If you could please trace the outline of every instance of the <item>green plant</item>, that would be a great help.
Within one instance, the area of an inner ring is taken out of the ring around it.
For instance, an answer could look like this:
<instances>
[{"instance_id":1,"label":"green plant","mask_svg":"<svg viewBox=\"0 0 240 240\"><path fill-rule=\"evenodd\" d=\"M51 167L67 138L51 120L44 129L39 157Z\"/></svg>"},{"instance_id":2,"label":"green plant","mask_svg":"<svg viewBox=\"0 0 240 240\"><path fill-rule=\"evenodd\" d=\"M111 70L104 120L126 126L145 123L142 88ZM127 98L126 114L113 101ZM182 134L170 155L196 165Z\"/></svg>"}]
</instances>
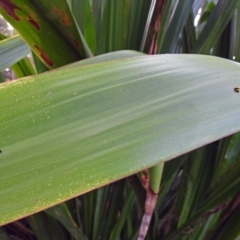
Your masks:
<instances>
[{"instance_id":1,"label":"green plant","mask_svg":"<svg viewBox=\"0 0 240 240\"><path fill-rule=\"evenodd\" d=\"M12 228L18 228L20 234L25 232L29 238L48 239L136 239L144 212L150 215L144 208L146 192L153 198L153 185L158 190L160 184L160 191L151 224L144 222L149 229L146 239L227 239L234 239L240 234L237 227L239 187L239 134L230 135L239 131L239 93L233 90L240 85L239 75L240 69L238 64L231 61L211 56L178 54L172 55L147 55L133 51L112 52L125 49L141 50L145 53L187 53L210 54L239 61L239 16L234 13L240 5L240 1L228 1L220 0L214 8L206 8L208 13L203 26L194 27L193 20L196 15L193 10L193 5L201 4L201 1L156 1L155 5L145 1L135 0L127 1L95 0L67 1L35 1L5 0L0 2L0 12L16 29L35 53L35 65L38 73L45 71L39 59L50 69L56 70L22 79L12 83L0 84L0 150L0 181L0 223L5 224L60 203L60 205L1 228L1 234L8 239ZM0 50L18 42L19 48L25 48L25 44L17 37L0 42ZM20 59L10 54L0 60L3 67L7 60L13 64ZM146 169L152 169L143 172L123 180L118 180ZM157 169L155 165L173 159ZM84 194L65 203L60 202ZM93 55L100 55L89 59ZM153 15L148 14L153 10Z\"/></svg>"}]
</instances>

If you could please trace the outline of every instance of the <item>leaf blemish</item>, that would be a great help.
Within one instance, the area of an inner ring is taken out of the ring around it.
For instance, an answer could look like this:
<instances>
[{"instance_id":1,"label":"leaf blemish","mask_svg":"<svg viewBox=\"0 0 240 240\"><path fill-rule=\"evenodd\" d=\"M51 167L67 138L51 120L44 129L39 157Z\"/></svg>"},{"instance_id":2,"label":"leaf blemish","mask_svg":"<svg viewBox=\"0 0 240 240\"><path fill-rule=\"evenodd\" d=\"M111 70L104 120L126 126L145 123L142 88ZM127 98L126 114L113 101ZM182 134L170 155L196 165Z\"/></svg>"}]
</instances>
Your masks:
<instances>
[{"instance_id":1,"label":"leaf blemish","mask_svg":"<svg viewBox=\"0 0 240 240\"><path fill-rule=\"evenodd\" d=\"M0 7L1 7L6 11L8 15L12 16L15 20L19 21L21 19L16 15L15 11L16 9L18 10L22 10L10 0L1 0L0 3Z\"/></svg>"},{"instance_id":2,"label":"leaf blemish","mask_svg":"<svg viewBox=\"0 0 240 240\"><path fill-rule=\"evenodd\" d=\"M30 23L31 24L38 30L40 30L40 26L39 25L36 21L31 18L33 17L29 17L29 20L28 20Z\"/></svg>"},{"instance_id":3,"label":"leaf blemish","mask_svg":"<svg viewBox=\"0 0 240 240\"><path fill-rule=\"evenodd\" d=\"M240 87L235 87L234 90L235 92L239 93L240 91Z\"/></svg>"},{"instance_id":4,"label":"leaf blemish","mask_svg":"<svg viewBox=\"0 0 240 240\"><path fill-rule=\"evenodd\" d=\"M71 23L71 21L66 13L64 13L62 20L62 22L66 25L70 25Z\"/></svg>"},{"instance_id":5,"label":"leaf blemish","mask_svg":"<svg viewBox=\"0 0 240 240\"><path fill-rule=\"evenodd\" d=\"M53 10L56 14L60 15L60 16L62 19L62 23L66 25L71 25L71 21L67 13L63 12L61 12L58 8L54 6L53 9Z\"/></svg>"},{"instance_id":6,"label":"leaf blemish","mask_svg":"<svg viewBox=\"0 0 240 240\"><path fill-rule=\"evenodd\" d=\"M42 49L36 45L33 46L39 51L41 57L48 65L53 66L53 64L52 60L48 57L46 53L44 53Z\"/></svg>"},{"instance_id":7,"label":"leaf blemish","mask_svg":"<svg viewBox=\"0 0 240 240\"><path fill-rule=\"evenodd\" d=\"M79 44L77 40L73 39L73 43L74 43L76 47L79 47Z\"/></svg>"},{"instance_id":8,"label":"leaf blemish","mask_svg":"<svg viewBox=\"0 0 240 240\"><path fill-rule=\"evenodd\" d=\"M0 153L2 153L2 150L0 150Z\"/></svg>"},{"instance_id":9,"label":"leaf blemish","mask_svg":"<svg viewBox=\"0 0 240 240\"><path fill-rule=\"evenodd\" d=\"M53 9L56 14L60 14L61 13L59 9L58 8L54 6Z\"/></svg>"}]
</instances>

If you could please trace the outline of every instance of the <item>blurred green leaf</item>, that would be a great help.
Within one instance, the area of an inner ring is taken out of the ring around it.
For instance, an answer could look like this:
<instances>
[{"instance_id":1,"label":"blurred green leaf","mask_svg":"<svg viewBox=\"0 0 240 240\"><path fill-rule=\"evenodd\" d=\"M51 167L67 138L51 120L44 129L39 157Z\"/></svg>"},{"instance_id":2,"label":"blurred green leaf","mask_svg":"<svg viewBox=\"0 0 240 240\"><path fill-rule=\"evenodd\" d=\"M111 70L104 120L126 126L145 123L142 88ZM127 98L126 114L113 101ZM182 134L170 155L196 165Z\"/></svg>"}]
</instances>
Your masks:
<instances>
[{"instance_id":1,"label":"blurred green leaf","mask_svg":"<svg viewBox=\"0 0 240 240\"><path fill-rule=\"evenodd\" d=\"M69 0L69 5L74 17L75 17L76 22L81 30L82 33L88 45L92 52L93 53L95 53L96 45L96 33L94 19L93 12L96 11L91 5L90 1L88 0Z\"/></svg>"},{"instance_id":2,"label":"blurred green leaf","mask_svg":"<svg viewBox=\"0 0 240 240\"><path fill-rule=\"evenodd\" d=\"M0 71L0 83L4 82L5 80L2 73Z\"/></svg>"},{"instance_id":3,"label":"blurred green leaf","mask_svg":"<svg viewBox=\"0 0 240 240\"><path fill-rule=\"evenodd\" d=\"M29 58L27 57L25 57L25 58L21 60L15 64L11 66L11 68L14 72L17 78L19 78L27 76L36 74L35 70Z\"/></svg>"},{"instance_id":4,"label":"blurred green leaf","mask_svg":"<svg viewBox=\"0 0 240 240\"><path fill-rule=\"evenodd\" d=\"M49 70L37 56L32 50L32 53L34 64L36 68L37 73L41 73L45 72Z\"/></svg>"},{"instance_id":5,"label":"blurred green leaf","mask_svg":"<svg viewBox=\"0 0 240 240\"><path fill-rule=\"evenodd\" d=\"M34 68L28 57L24 57L23 59L16 63L12 65L8 66L9 67L13 70L16 77L18 78L26 76L33 75L36 73ZM12 51L17 50L16 47L10 37L8 40L8 41L12 42L7 44L11 44L9 45L4 48L5 53L4 56L5 57L4 60L7 61L11 59L15 62L15 58L17 57L18 59L24 52L24 45L26 49L29 49L26 51L26 55L28 54L30 50L26 44L22 41L20 37L15 36L19 41L19 46L18 48L19 52L17 51L14 52L14 55ZM7 37L2 34L0 34L0 39L3 40L7 39ZM5 79L2 79L2 83L4 80ZM12 46L9 46L11 45L12 43ZM1 83L1 79L0 81Z\"/></svg>"},{"instance_id":6,"label":"blurred green leaf","mask_svg":"<svg viewBox=\"0 0 240 240\"><path fill-rule=\"evenodd\" d=\"M194 171L191 170L192 176L189 175L190 171L186 172L185 171L186 177L184 176L186 184L183 183L182 188L184 193L188 192L187 193L186 201L190 198L196 202L197 200L199 203L195 205L195 210L194 210L190 201L190 206L185 205L185 208L181 209L181 203L178 203L179 210L184 212L188 211L192 212L185 220L184 224L170 233L166 238L166 240L173 239L178 236L178 237L189 228L190 225L194 230L194 225L200 225L205 222L203 221L214 213L224 209L232 198L237 195L239 191L238 187L240 183L240 179L239 174L240 170L240 166L237 161L232 165L222 174L220 178L215 181L211 179L213 175L208 172L213 173L214 169L216 171L214 167L214 162L210 162L213 160L210 156L209 158L201 159L202 160L197 163L203 166L200 168L195 167L195 175L197 171L200 176L202 170L204 174L202 172L201 178L196 177L197 181L193 181ZM186 202L184 198L179 198L183 201ZM205 163L207 163L209 167L203 162L206 159ZM186 185L190 185L190 189L188 186L186 189ZM209 153L214 156L213 152ZM194 187L193 184L199 185ZM193 194L194 190L197 194ZM195 158L194 161L198 161ZM208 184L212 182L212 185ZM215 231L219 233L219 230ZM203 171L205 170L209 172Z\"/></svg>"},{"instance_id":7,"label":"blurred green leaf","mask_svg":"<svg viewBox=\"0 0 240 240\"><path fill-rule=\"evenodd\" d=\"M231 33L230 48L229 59L232 59L238 62L240 61L240 46L239 42L240 36L240 8L239 6L236 10L231 23Z\"/></svg>"},{"instance_id":8,"label":"blurred green leaf","mask_svg":"<svg viewBox=\"0 0 240 240\"><path fill-rule=\"evenodd\" d=\"M165 38L162 44L162 46L160 50L161 53L172 53L176 52L176 44L182 31L191 11L193 2L193 0L179 0L177 4L173 1L172 0L172 5L170 9L168 6L168 22L164 23L168 26L166 31ZM174 10L174 15L173 13ZM165 18L167 17L166 15Z\"/></svg>"},{"instance_id":9,"label":"blurred green leaf","mask_svg":"<svg viewBox=\"0 0 240 240\"><path fill-rule=\"evenodd\" d=\"M129 0L118 1L114 2L110 0L103 1L95 0L92 5L96 28L97 44L96 51L96 55L102 54L107 52L121 50L126 49L139 50L142 38L150 4L150 1L139 0L135 0L127 1Z\"/></svg>"},{"instance_id":10,"label":"blurred green leaf","mask_svg":"<svg viewBox=\"0 0 240 240\"><path fill-rule=\"evenodd\" d=\"M209 18L212 12L215 7L216 6L214 2L212 2L212 1L208 3L199 21L200 24L206 22Z\"/></svg>"},{"instance_id":11,"label":"blurred green leaf","mask_svg":"<svg viewBox=\"0 0 240 240\"><path fill-rule=\"evenodd\" d=\"M56 2L50 1L29 1L31 0L24 1L16 0L15 2L9 5L3 1L0 4L0 13L19 33L29 45L35 53L44 63L49 69L56 68L75 61L88 57L87 50L84 46L83 38L81 42L71 33L76 29L76 27L69 10L67 13L68 6L66 1ZM71 40L72 41L66 41L65 36L61 36L64 31ZM81 53L81 55L75 50L77 47ZM62 25L58 25L60 21ZM72 46L75 45L75 49ZM64 30L62 27L63 24Z\"/></svg>"},{"instance_id":12,"label":"blurred green leaf","mask_svg":"<svg viewBox=\"0 0 240 240\"><path fill-rule=\"evenodd\" d=\"M37 10L40 10L45 19L49 21L54 28L60 33L60 37L66 40L66 43L70 45L74 52L78 53L79 59L84 59L93 56L89 48L84 39L80 30L77 26L69 8L69 6L66 0L61 1L55 0L47 1L49 0L44 0L38 1L34 0L34 4ZM81 6L78 3L75 10Z\"/></svg>"},{"instance_id":13,"label":"blurred green leaf","mask_svg":"<svg viewBox=\"0 0 240 240\"><path fill-rule=\"evenodd\" d=\"M224 218L225 221L222 221L222 223L219 228L214 237L214 239L226 239L233 240L237 239L240 235L240 231L239 226L237 223L239 223L240 217L240 212L239 197L238 195L237 199L234 199L234 203L228 210L228 214L227 218L228 219Z\"/></svg>"},{"instance_id":14,"label":"blurred green leaf","mask_svg":"<svg viewBox=\"0 0 240 240\"><path fill-rule=\"evenodd\" d=\"M240 0L233 1L219 0L218 3L212 12L210 17L200 35L193 50L194 53L205 54L210 54L210 49L212 48L219 38L224 29L227 25L229 21L232 17L236 8L240 6Z\"/></svg>"},{"instance_id":15,"label":"blurred green leaf","mask_svg":"<svg viewBox=\"0 0 240 240\"><path fill-rule=\"evenodd\" d=\"M0 239L3 240L12 240L12 238L10 238L6 232L1 229L0 230Z\"/></svg>"},{"instance_id":16,"label":"blurred green leaf","mask_svg":"<svg viewBox=\"0 0 240 240\"><path fill-rule=\"evenodd\" d=\"M188 18L185 26L183 32L183 53L191 53L192 51L192 49L196 42L196 34L194 24L193 14L191 13Z\"/></svg>"},{"instance_id":17,"label":"blurred green leaf","mask_svg":"<svg viewBox=\"0 0 240 240\"><path fill-rule=\"evenodd\" d=\"M102 21L101 29L99 33L99 44L97 49L101 53L116 51L118 50L125 49L126 44L127 40L127 31L128 33L130 10L131 6L130 1L124 0L120 1L116 1L106 0L106 2L104 6L104 13ZM122 20L121 21L117 20L121 18Z\"/></svg>"},{"instance_id":18,"label":"blurred green leaf","mask_svg":"<svg viewBox=\"0 0 240 240\"><path fill-rule=\"evenodd\" d=\"M78 240L82 240L87 239L77 226L73 219L72 218L71 214L68 209L66 205L66 204L63 203L56 206L54 208L50 208L44 211L48 214L62 223L62 224L71 234L74 239Z\"/></svg>"},{"instance_id":19,"label":"blurred green leaf","mask_svg":"<svg viewBox=\"0 0 240 240\"><path fill-rule=\"evenodd\" d=\"M131 192L126 197L126 201L123 205L123 210L122 208L121 214L117 222L117 223L112 230L112 232L110 238L112 240L120 238L120 234L124 224L125 224L128 217L129 217L129 213L131 212L131 209L133 206L135 198L133 191L129 191Z\"/></svg>"},{"instance_id":20,"label":"blurred green leaf","mask_svg":"<svg viewBox=\"0 0 240 240\"><path fill-rule=\"evenodd\" d=\"M22 39L20 36L16 36L9 38L0 41L0 57L1 55L0 62L0 70L3 70L8 67L12 66L12 65L28 55L30 53L30 49Z\"/></svg>"},{"instance_id":21,"label":"blurred green leaf","mask_svg":"<svg viewBox=\"0 0 240 240\"><path fill-rule=\"evenodd\" d=\"M40 240L44 239L45 240L51 240L55 239L62 240L68 239L68 235L67 233L60 223L50 216L43 212L36 214L31 216L27 218L28 224L30 225L34 232L36 237L36 239Z\"/></svg>"}]
</instances>

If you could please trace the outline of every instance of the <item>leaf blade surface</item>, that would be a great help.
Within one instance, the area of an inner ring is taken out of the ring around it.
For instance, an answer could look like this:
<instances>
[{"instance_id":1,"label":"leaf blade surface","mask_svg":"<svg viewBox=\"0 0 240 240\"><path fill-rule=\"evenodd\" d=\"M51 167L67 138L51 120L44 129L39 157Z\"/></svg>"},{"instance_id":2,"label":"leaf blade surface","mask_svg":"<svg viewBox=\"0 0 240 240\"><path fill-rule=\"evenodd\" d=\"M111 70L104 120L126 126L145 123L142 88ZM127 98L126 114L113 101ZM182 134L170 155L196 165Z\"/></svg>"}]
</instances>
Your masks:
<instances>
[{"instance_id":1,"label":"leaf blade surface","mask_svg":"<svg viewBox=\"0 0 240 240\"><path fill-rule=\"evenodd\" d=\"M166 161L240 130L239 109L240 94L233 91L234 87L240 84L239 74L240 70L239 64L215 57L191 55L160 55L156 56L142 56L99 63L59 70L25 78L13 83L5 83L0 85L0 134L0 148L2 152L0 156L0 213L0 225L42 210L73 197L162 162Z\"/></svg>"}]
</instances>

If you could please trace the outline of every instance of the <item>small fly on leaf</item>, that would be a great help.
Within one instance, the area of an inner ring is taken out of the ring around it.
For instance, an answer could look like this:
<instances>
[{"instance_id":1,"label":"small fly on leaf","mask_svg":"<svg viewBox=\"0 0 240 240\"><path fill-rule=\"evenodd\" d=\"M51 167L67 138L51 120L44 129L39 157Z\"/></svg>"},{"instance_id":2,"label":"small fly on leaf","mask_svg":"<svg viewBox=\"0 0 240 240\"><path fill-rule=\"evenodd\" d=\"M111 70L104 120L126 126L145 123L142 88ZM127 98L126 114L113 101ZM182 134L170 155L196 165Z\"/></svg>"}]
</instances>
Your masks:
<instances>
[{"instance_id":1,"label":"small fly on leaf","mask_svg":"<svg viewBox=\"0 0 240 240\"><path fill-rule=\"evenodd\" d=\"M238 93L239 91L240 93L240 87L236 87L235 86L234 91Z\"/></svg>"}]
</instances>

